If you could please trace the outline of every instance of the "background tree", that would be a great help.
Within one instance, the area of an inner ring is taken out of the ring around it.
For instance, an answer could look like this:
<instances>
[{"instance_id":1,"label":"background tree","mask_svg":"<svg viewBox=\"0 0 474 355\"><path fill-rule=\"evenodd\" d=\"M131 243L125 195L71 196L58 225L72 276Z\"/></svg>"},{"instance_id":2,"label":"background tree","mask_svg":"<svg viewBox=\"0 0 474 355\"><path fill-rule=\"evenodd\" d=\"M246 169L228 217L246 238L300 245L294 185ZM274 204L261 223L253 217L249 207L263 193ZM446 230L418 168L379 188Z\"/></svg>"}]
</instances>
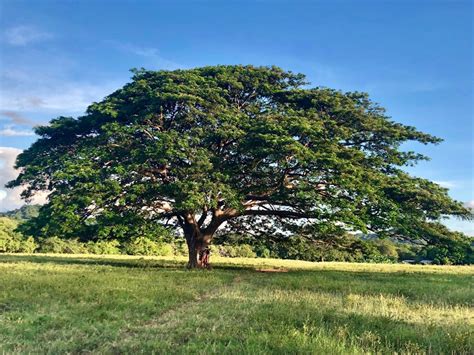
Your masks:
<instances>
[{"instance_id":1,"label":"background tree","mask_svg":"<svg viewBox=\"0 0 474 355\"><path fill-rule=\"evenodd\" d=\"M16 220L22 222L20 221L25 221L38 216L40 207L40 205L23 205L22 207L10 211L4 212L0 212L0 217L8 217Z\"/></svg>"},{"instance_id":2,"label":"background tree","mask_svg":"<svg viewBox=\"0 0 474 355\"><path fill-rule=\"evenodd\" d=\"M366 93L346 93L324 88L306 88L303 75L284 71L278 67L216 66L188 70L162 71L135 70L132 82L89 107L85 115L77 118L60 117L35 130L40 138L17 158L17 166L23 172L7 186L26 186L23 196L26 200L39 190L51 190L48 204L41 208L40 215L23 227L31 235L91 238L127 238L144 233L153 233L156 226L181 227L188 245L190 267L198 266L197 255L199 250L210 243L216 231L228 221L233 225L258 224L278 232L311 227L315 232L342 226L346 229L369 231L402 239L425 238L432 222L446 215L470 218L470 212L447 195L447 190L430 181L409 176L401 167L414 164L425 156L399 150L403 142L439 143L440 139L390 120L380 106L371 102Z\"/></svg>"},{"instance_id":3,"label":"background tree","mask_svg":"<svg viewBox=\"0 0 474 355\"><path fill-rule=\"evenodd\" d=\"M0 217L0 253L10 253L21 252L32 253L37 247L37 245L32 237L24 238L21 234L16 231L19 222L13 218L5 217Z\"/></svg>"}]
</instances>

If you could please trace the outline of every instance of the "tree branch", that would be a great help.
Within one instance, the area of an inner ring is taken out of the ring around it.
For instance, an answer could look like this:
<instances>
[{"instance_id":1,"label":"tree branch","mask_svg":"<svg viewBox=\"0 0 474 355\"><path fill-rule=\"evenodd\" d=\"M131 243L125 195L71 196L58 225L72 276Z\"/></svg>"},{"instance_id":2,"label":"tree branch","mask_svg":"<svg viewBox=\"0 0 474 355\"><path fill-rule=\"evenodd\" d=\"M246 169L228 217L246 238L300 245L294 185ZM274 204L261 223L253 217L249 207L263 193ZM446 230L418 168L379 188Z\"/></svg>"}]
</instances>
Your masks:
<instances>
[{"instance_id":1,"label":"tree branch","mask_svg":"<svg viewBox=\"0 0 474 355\"><path fill-rule=\"evenodd\" d=\"M314 214L282 210L247 210L243 212L239 215L271 216L277 216L285 218L293 218L297 219L302 218L317 218Z\"/></svg>"},{"instance_id":2,"label":"tree branch","mask_svg":"<svg viewBox=\"0 0 474 355\"><path fill-rule=\"evenodd\" d=\"M201 227L205 221L208 215L208 212L207 207L203 207L203 211L198 221L197 222L198 226Z\"/></svg>"}]
</instances>

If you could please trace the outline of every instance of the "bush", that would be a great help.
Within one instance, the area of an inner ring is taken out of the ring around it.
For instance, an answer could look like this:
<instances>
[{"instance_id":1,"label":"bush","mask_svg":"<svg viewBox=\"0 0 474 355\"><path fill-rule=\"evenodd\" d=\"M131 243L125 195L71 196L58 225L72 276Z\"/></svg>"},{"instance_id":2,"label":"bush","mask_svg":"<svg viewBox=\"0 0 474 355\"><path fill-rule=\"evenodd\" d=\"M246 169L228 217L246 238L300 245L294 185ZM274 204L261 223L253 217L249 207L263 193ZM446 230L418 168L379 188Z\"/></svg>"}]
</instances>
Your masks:
<instances>
[{"instance_id":1,"label":"bush","mask_svg":"<svg viewBox=\"0 0 474 355\"><path fill-rule=\"evenodd\" d=\"M226 251L225 246L221 245L216 245L212 244L214 245L210 245L210 249L211 255L224 256L226 256Z\"/></svg>"},{"instance_id":2,"label":"bush","mask_svg":"<svg viewBox=\"0 0 474 355\"><path fill-rule=\"evenodd\" d=\"M87 253L88 250L85 244L78 241L78 239L67 239L67 240L56 237L48 237L50 238L41 239L39 243L39 252L44 253L55 253L78 254Z\"/></svg>"},{"instance_id":3,"label":"bush","mask_svg":"<svg viewBox=\"0 0 474 355\"><path fill-rule=\"evenodd\" d=\"M131 241L125 243L123 247L123 251L127 254L132 255L157 255L158 251L158 247L156 243L148 238L142 237L138 237Z\"/></svg>"},{"instance_id":4,"label":"bush","mask_svg":"<svg viewBox=\"0 0 474 355\"><path fill-rule=\"evenodd\" d=\"M126 243L125 244L123 249L126 254L133 255L161 256L173 255L173 247L171 244L155 241L145 237L138 237L133 240Z\"/></svg>"},{"instance_id":5,"label":"bush","mask_svg":"<svg viewBox=\"0 0 474 355\"><path fill-rule=\"evenodd\" d=\"M406 245L402 244L398 244L400 245L397 245L397 252L399 256L399 260L415 260L417 257L417 251L418 251L415 247L411 246L410 247Z\"/></svg>"},{"instance_id":6,"label":"bush","mask_svg":"<svg viewBox=\"0 0 474 355\"><path fill-rule=\"evenodd\" d=\"M238 245L234 246L230 245L211 245L210 248L212 254L217 255L224 257L243 257L254 258L257 254L253 250L251 246L247 244Z\"/></svg>"},{"instance_id":7,"label":"bush","mask_svg":"<svg viewBox=\"0 0 474 355\"><path fill-rule=\"evenodd\" d=\"M32 237L26 238L21 234L15 231L18 226L18 222L12 218L6 217L0 217L0 252L5 252L12 253L19 252L30 253L34 252L37 247L37 245Z\"/></svg>"},{"instance_id":8,"label":"bush","mask_svg":"<svg viewBox=\"0 0 474 355\"><path fill-rule=\"evenodd\" d=\"M181 240L179 240L172 244L173 248L173 255L180 256L188 256L188 248L185 241Z\"/></svg>"},{"instance_id":9,"label":"bush","mask_svg":"<svg viewBox=\"0 0 474 355\"><path fill-rule=\"evenodd\" d=\"M236 257L255 258L256 257L256 253L255 253L250 245L246 244L243 244L235 247L236 250L235 251Z\"/></svg>"},{"instance_id":10,"label":"bush","mask_svg":"<svg viewBox=\"0 0 474 355\"><path fill-rule=\"evenodd\" d=\"M391 241L387 239L379 239L374 241L374 243L378 250L381 255L392 260L398 260L399 256L396 245Z\"/></svg>"},{"instance_id":11,"label":"bush","mask_svg":"<svg viewBox=\"0 0 474 355\"><path fill-rule=\"evenodd\" d=\"M18 250L16 251L23 253L33 253L38 247L38 245L32 237L28 237L22 241Z\"/></svg>"},{"instance_id":12,"label":"bush","mask_svg":"<svg viewBox=\"0 0 474 355\"><path fill-rule=\"evenodd\" d=\"M271 257L271 253L269 249L267 247L263 246L259 246L255 248L255 250L257 257L264 258L269 258Z\"/></svg>"},{"instance_id":13,"label":"bush","mask_svg":"<svg viewBox=\"0 0 474 355\"><path fill-rule=\"evenodd\" d=\"M469 240L450 240L441 245L432 245L428 246L422 251L422 255L431 260L436 264L444 265L448 265L455 264L453 265L472 264L474 261L474 251L471 245Z\"/></svg>"},{"instance_id":14,"label":"bush","mask_svg":"<svg viewBox=\"0 0 474 355\"><path fill-rule=\"evenodd\" d=\"M15 238L7 237L0 237L0 252L12 253L17 252L20 246L20 241Z\"/></svg>"},{"instance_id":15,"label":"bush","mask_svg":"<svg viewBox=\"0 0 474 355\"><path fill-rule=\"evenodd\" d=\"M121 253L120 248L120 243L116 240L112 240L108 241L102 240L104 241L88 242L86 245L88 252L94 254L119 254Z\"/></svg>"},{"instance_id":16,"label":"bush","mask_svg":"<svg viewBox=\"0 0 474 355\"><path fill-rule=\"evenodd\" d=\"M172 244L166 243L158 243L159 251L159 256L170 256L174 255L174 249Z\"/></svg>"},{"instance_id":17,"label":"bush","mask_svg":"<svg viewBox=\"0 0 474 355\"><path fill-rule=\"evenodd\" d=\"M398 254L395 244L389 240L362 240L350 234L333 235L331 238L311 240L301 236L293 236L274 244L264 244L256 246L254 249L259 257L274 257L284 259L291 259L311 261L334 261L357 262L392 262L397 260Z\"/></svg>"}]
</instances>

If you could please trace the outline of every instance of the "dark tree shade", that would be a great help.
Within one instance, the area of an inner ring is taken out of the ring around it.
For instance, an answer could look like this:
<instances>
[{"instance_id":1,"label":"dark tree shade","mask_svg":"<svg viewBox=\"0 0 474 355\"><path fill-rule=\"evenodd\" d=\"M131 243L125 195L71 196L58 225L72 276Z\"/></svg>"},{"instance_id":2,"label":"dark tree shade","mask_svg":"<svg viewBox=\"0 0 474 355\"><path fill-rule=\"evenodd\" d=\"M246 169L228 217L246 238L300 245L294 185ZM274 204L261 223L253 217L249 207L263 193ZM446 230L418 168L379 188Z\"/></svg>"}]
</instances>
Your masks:
<instances>
[{"instance_id":1,"label":"dark tree shade","mask_svg":"<svg viewBox=\"0 0 474 355\"><path fill-rule=\"evenodd\" d=\"M24 185L26 200L38 190L51 190L49 203L41 209L40 216L25 226L25 230L34 235L81 236L85 238L128 238L136 234L153 233L158 226L174 224L182 228L189 247L190 267L197 267L196 255L202 247L208 245L219 227L258 223L282 230L312 227L315 233L335 227L372 232L410 240L429 237L431 223L446 215L470 218L470 212L448 196L447 190L430 181L410 176L400 168L427 158L417 153L400 151L402 142L439 143L440 139L390 120L382 108L370 101L366 93L345 93L325 88L306 89L303 75L284 71L278 67L216 66L188 70L162 71L135 70L132 81L100 102L91 105L84 116L78 118L60 117L36 129L39 139L18 157L16 166L23 170L17 179L8 183L9 187Z\"/></svg>"}]
</instances>

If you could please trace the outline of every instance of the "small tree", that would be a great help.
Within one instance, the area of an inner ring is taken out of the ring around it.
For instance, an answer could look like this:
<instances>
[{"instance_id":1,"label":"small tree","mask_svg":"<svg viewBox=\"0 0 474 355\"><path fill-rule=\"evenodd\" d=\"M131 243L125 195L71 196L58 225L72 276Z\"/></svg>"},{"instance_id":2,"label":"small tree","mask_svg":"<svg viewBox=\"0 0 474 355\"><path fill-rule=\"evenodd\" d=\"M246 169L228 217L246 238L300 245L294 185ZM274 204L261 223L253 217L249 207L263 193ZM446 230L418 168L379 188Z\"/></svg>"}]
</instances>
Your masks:
<instances>
[{"instance_id":1,"label":"small tree","mask_svg":"<svg viewBox=\"0 0 474 355\"><path fill-rule=\"evenodd\" d=\"M189 248L189 267L198 267L197 252L210 243L216 231L224 224L272 228L279 232L311 226L315 231L343 225L345 229L368 231L409 239L424 238L429 222L447 214L469 218L470 214L461 204L450 199L445 189L430 181L410 176L400 168L426 158L419 154L398 150L403 142L439 143L440 139L393 121L362 92L345 93L325 88L305 88L304 76L272 67L234 66L216 66L188 70L162 71L135 70L132 82L89 107L86 114L78 118L60 117L52 120L49 125L36 128L39 139L18 157L16 166L23 169L16 180L9 182L8 187L26 186L23 197L28 199L38 190L50 190L49 203L42 208L39 217L24 225L23 230L30 234L124 239L152 232L158 224L181 227Z\"/></svg>"},{"instance_id":2,"label":"small tree","mask_svg":"<svg viewBox=\"0 0 474 355\"><path fill-rule=\"evenodd\" d=\"M0 217L0 253L5 252L9 253L18 252L33 253L37 247L37 245L34 240L34 239L30 237L26 238L16 231L18 225L18 221L14 219L7 217Z\"/></svg>"}]
</instances>

